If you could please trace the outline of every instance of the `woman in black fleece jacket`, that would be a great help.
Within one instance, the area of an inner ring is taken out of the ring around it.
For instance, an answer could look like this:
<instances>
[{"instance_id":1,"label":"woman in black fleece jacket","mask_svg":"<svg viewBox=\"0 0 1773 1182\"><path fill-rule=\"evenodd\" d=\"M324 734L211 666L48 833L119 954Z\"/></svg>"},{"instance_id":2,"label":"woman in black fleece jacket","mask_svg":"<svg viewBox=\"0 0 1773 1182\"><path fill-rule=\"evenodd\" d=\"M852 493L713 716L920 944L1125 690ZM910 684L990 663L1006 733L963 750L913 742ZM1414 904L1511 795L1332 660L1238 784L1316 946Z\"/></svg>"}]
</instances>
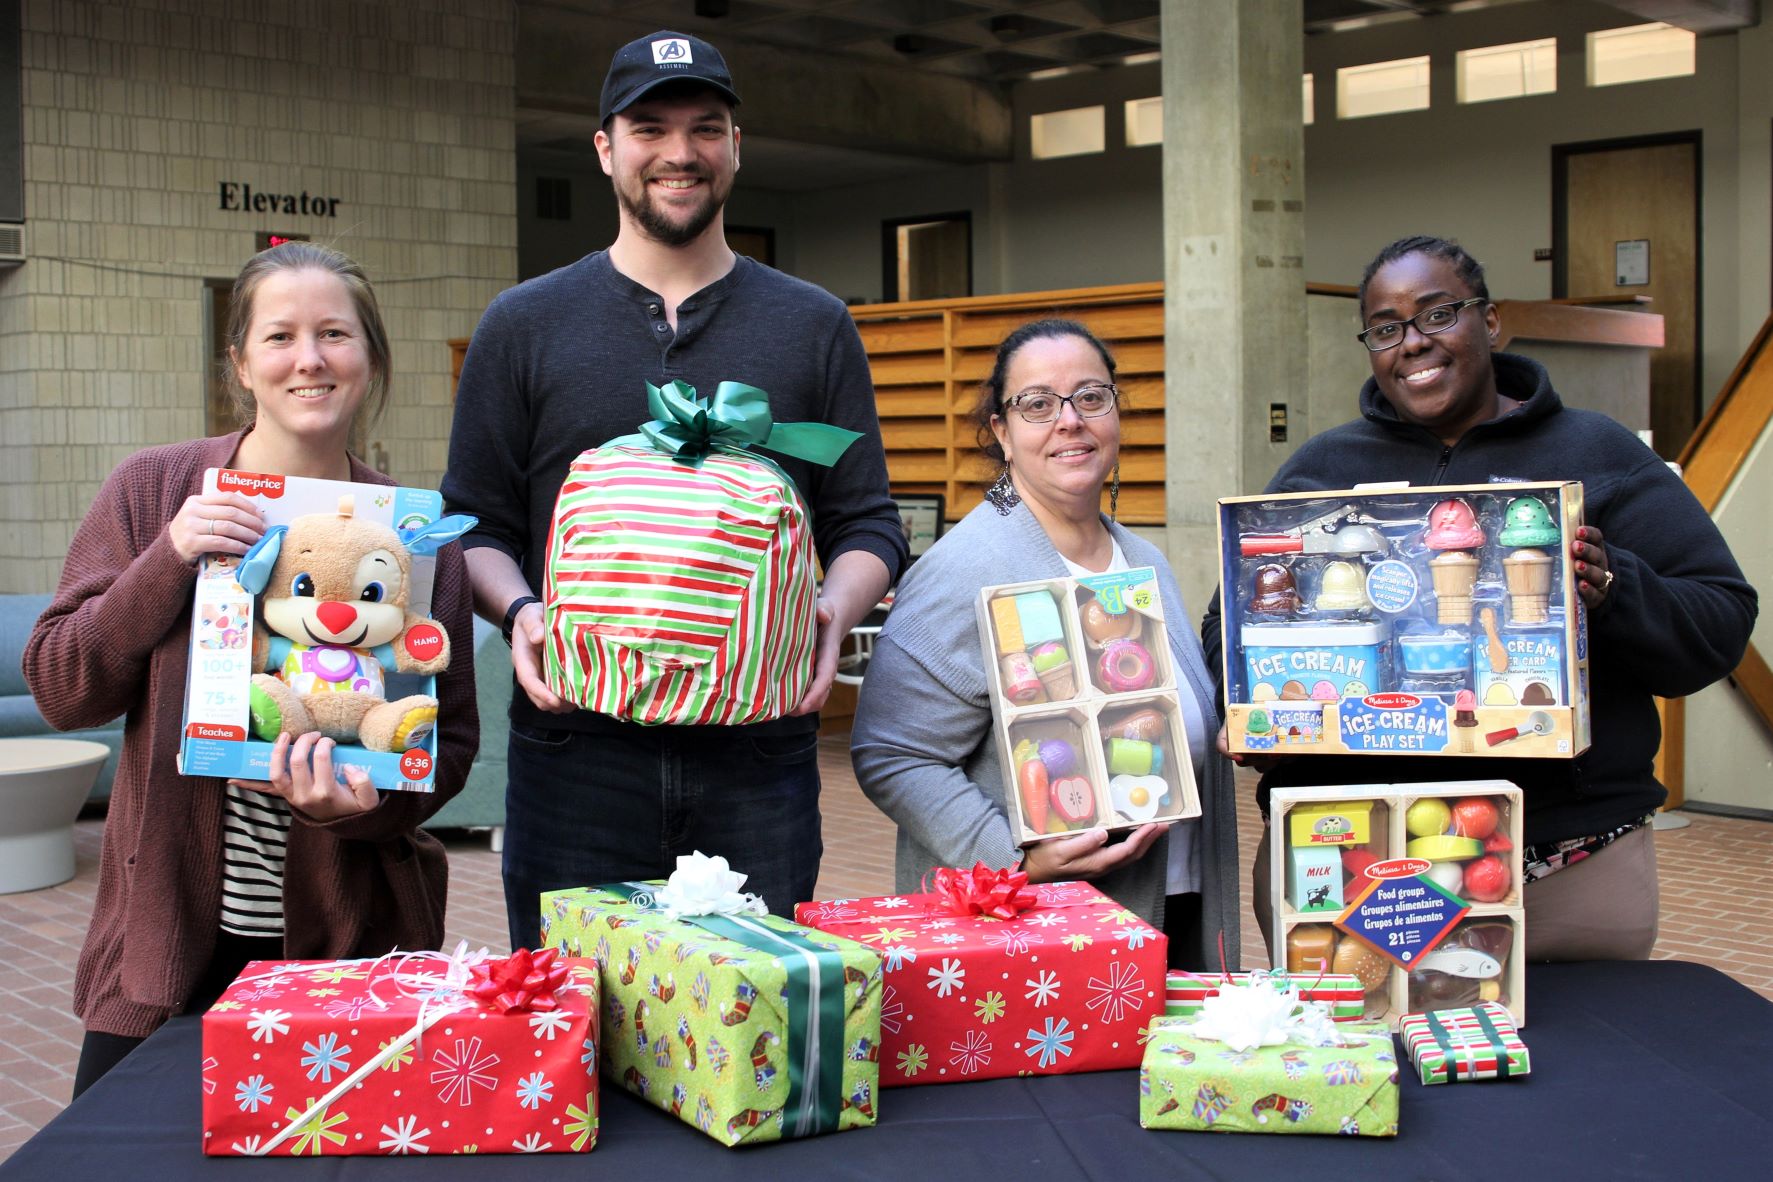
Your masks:
<instances>
[{"instance_id":1,"label":"woman in black fleece jacket","mask_svg":"<svg viewBox=\"0 0 1773 1182\"><path fill-rule=\"evenodd\" d=\"M1726 676L1741 659L1757 614L1757 598L1708 515L1678 477L1629 431L1603 414L1564 407L1542 366L1528 358L1491 351L1500 325L1479 265L1461 247L1435 238L1406 238L1390 245L1369 265L1359 293L1364 326L1392 325L1369 338L1373 369L1360 394L1361 418L1313 437L1281 468L1267 488L1274 493L1348 488L1358 483L1405 480L1417 486L1578 479L1584 484L1586 525L1570 546L1590 634L1593 744L1575 760L1464 760L1435 757L1313 756L1281 760L1261 780L1260 804L1273 786L1507 778L1524 789L1527 952L1535 960L1645 958L1656 941L1658 900L1650 817L1667 797L1652 771L1661 729L1653 698L1688 695ZM1450 327L1425 334L1416 318L1430 309L1469 300ZM1258 919L1268 926L1266 835L1255 875ZM1216 601L1202 629L1211 667L1218 667L1219 622Z\"/></svg>"}]
</instances>

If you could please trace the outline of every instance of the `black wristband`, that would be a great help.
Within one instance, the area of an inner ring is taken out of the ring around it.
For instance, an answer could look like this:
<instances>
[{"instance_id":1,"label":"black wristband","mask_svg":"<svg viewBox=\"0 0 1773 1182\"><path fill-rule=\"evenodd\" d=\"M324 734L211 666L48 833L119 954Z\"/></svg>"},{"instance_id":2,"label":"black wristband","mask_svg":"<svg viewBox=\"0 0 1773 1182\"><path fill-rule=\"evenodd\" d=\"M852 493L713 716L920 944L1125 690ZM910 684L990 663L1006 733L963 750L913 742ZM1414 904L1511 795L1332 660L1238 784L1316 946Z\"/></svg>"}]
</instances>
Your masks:
<instances>
[{"instance_id":1,"label":"black wristband","mask_svg":"<svg viewBox=\"0 0 1773 1182\"><path fill-rule=\"evenodd\" d=\"M507 609L501 627L502 636L509 647L512 643L512 636L517 615L528 605L541 602L538 597L531 595L525 595L514 600Z\"/></svg>"}]
</instances>

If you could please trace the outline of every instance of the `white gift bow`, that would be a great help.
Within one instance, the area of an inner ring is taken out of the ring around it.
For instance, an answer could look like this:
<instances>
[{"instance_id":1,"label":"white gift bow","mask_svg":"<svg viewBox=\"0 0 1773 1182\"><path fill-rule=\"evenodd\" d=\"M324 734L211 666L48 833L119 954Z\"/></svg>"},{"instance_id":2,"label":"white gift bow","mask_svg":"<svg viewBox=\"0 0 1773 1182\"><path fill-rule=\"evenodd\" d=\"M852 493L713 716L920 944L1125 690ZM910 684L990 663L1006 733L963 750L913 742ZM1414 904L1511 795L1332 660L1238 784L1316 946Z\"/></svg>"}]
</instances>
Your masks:
<instances>
[{"instance_id":1,"label":"white gift bow","mask_svg":"<svg viewBox=\"0 0 1773 1182\"><path fill-rule=\"evenodd\" d=\"M1367 1039L1367 1035L1349 1035L1337 1028L1324 1004L1301 1000L1297 985L1265 977L1249 985L1230 983L1219 986L1219 992L1204 999L1192 1023L1183 1029L1193 1036L1222 1043L1235 1051L1293 1043L1310 1046L1334 1046Z\"/></svg>"},{"instance_id":2,"label":"white gift bow","mask_svg":"<svg viewBox=\"0 0 1773 1182\"><path fill-rule=\"evenodd\" d=\"M723 856L708 857L697 851L690 855L677 857L677 866L665 884L653 893L655 907L674 919L685 916L750 914L760 916L767 914L767 908L763 900L753 893L740 891L747 878L745 874L733 871Z\"/></svg>"}]
</instances>

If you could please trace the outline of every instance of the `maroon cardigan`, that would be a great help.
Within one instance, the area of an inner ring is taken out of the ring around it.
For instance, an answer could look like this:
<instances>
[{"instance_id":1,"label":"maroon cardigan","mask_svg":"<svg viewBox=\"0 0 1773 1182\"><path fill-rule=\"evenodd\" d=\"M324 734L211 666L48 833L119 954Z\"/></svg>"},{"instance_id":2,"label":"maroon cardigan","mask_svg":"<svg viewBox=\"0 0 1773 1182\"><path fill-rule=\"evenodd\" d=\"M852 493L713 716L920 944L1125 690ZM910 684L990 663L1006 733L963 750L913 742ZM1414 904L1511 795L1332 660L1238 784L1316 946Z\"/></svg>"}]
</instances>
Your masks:
<instances>
[{"instance_id":1,"label":"maroon cardigan","mask_svg":"<svg viewBox=\"0 0 1773 1182\"><path fill-rule=\"evenodd\" d=\"M221 909L224 780L180 776L175 761L180 745L195 575L170 543L168 525L188 496L200 493L205 470L228 465L244 433L147 449L128 458L107 479L72 541L56 594L28 638L23 671L43 717L60 730L94 727L125 714L124 738L104 833L98 893L75 979L74 1007L89 1030L141 1038L184 1008L214 950ZM479 742L472 662L471 593L460 546L439 551L432 611L453 639L451 667L437 679L440 714L434 794L387 792L370 812L322 824L295 813L288 839L284 882L285 954L293 959L378 956L394 948L433 949L442 941L448 874L441 843L416 827L462 788ZM351 480L386 485L393 481L351 458Z\"/></svg>"}]
</instances>

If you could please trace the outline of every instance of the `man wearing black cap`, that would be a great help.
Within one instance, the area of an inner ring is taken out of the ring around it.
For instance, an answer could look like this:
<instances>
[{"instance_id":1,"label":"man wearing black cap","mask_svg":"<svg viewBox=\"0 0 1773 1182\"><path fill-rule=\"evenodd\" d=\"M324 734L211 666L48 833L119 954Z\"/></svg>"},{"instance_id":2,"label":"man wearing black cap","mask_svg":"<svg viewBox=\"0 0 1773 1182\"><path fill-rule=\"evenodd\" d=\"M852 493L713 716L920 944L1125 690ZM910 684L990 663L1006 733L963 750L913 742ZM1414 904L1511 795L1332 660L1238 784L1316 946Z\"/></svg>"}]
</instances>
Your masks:
<instances>
[{"instance_id":1,"label":"man wearing black cap","mask_svg":"<svg viewBox=\"0 0 1773 1182\"><path fill-rule=\"evenodd\" d=\"M621 227L611 248L506 291L491 303L473 337L460 378L444 493L450 508L480 518L465 541L479 614L505 628L518 687L512 711L503 873L513 947L539 943L539 893L556 888L667 876L680 853L723 854L779 915L811 896L821 855L815 713L830 690L839 644L895 580L907 555L900 520L890 497L866 354L845 307L828 293L730 251L722 215L739 165L738 93L720 51L698 38L662 30L619 49L603 84L597 153L618 200ZM649 417L646 386L676 379L709 394L725 379L767 390L775 422L824 421L862 434L830 469L773 454L812 508L814 540L824 571L818 610L817 674L795 716L742 727L644 727L574 708L547 689L540 662L545 620L539 602L553 505L570 464L581 452L635 431Z\"/></svg>"}]
</instances>

